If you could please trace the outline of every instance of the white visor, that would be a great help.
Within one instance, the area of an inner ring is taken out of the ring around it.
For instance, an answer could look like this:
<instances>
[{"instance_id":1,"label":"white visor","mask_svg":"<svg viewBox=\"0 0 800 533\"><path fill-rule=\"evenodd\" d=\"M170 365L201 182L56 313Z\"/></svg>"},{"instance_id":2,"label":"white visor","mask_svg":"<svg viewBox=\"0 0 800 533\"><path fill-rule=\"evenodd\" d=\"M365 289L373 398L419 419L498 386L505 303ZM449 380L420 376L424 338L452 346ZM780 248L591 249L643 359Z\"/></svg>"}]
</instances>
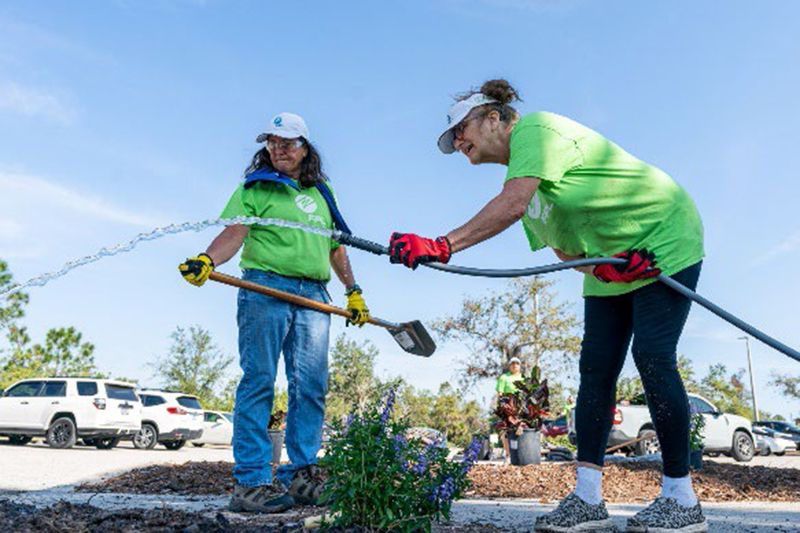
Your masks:
<instances>
[{"instance_id":1,"label":"white visor","mask_svg":"<svg viewBox=\"0 0 800 533\"><path fill-rule=\"evenodd\" d=\"M301 137L308 141L309 137L308 129L302 117L291 113L279 113L271 122L266 131L257 137L256 142L261 143L266 142L270 135L288 139L295 139Z\"/></svg>"},{"instance_id":2,"label":"white visor","mask_svg":"<svg viewBox=\"0 0 800 533\"><path fill-rule=\"evenodd\" d=\"M440 151L446 154L450 154L455 152L454 142L455 138L453 129L466 118L472 109L479 106L492 103L500 103L496 100L488 97L481 93L476 93L466 99L457 102L451 106L447 116L447 129L439 136L438 145Z\"/></svg>"}]
</instances>

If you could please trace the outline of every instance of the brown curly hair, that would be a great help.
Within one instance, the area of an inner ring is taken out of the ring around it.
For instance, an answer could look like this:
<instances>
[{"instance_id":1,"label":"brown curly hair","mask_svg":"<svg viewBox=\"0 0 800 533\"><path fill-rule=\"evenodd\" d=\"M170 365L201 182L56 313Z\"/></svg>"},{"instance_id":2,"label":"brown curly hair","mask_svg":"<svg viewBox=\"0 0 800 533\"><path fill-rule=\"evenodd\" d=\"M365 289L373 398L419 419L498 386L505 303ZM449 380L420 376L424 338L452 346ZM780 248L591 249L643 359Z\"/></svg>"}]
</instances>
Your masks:
<instances>
[{"instance_id":1,"label":"brown curly hair","mask_svg":"<svg viewBox=\"0 0 800 533\"><path fill-rule=\"evenodd\" d=\"M503 79L493 79L485 82L481 85L480 89L467 91L456 96L456 101L461 101L479 93L498 101L495 103L485 104L476 108L471 113L478 113L477 118L485 118L491 111L497 111L500 115L500 119L506 123L518 117L518 111L509 104L518 101L522 101L517 90L513 88L507 80Z\"/></svg>"}]
</instances>

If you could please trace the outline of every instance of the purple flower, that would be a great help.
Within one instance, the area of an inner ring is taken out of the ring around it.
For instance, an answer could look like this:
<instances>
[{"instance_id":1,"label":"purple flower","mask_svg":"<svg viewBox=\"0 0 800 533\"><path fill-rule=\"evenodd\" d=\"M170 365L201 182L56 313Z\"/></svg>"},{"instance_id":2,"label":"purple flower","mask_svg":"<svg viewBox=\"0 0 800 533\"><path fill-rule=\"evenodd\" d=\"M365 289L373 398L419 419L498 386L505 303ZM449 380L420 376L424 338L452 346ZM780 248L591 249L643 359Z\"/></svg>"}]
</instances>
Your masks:
<instances>
[{"instance_id":1,"label":"purple flower","mask_svg":"<svg viewBox=\"0 0 800 533\"><path fill-rule=\"evenodd\" d=\"M427 455L424 452L417 457L417 461L415 465L411 469L412 473L417 475L421 475L426 472L429 460Z\"/></svg>"},{"instance_id":2,"label":"purple flower","mask_svg":"<svg viewBox=\"0 0 800 533\"><path fill-rule=\"evenodd\" d=\"M382 425L385 425L388 421L392 414L394 406L396 393L394 389L390 389L385 396L385 405L383 410L381 414L380 421Z\"/></svg>"},{"instance_id":3,"label":"purple flower","mask_svg":"<svg viewBox=\"0 0 800 533\"><path fill-rule=\"evenodd\" d=\"M482 447L482 443L479 438L475 438L468 447L465 451L462 463L464 473L468 472L475 464L477 461L479 453Z\"/></svg>"},{"instance_id":4,"label":"purple flower","mask_svg":"<svg viewBox=\"0 0 800 533\"><path fill-rule=\"evenodd\" d=\"M449 475L441 485L434 487L433 492L429 499L436 502L438 508L442 508L446 504L451 502L456 489L455 480Z\"/></svg>"}]
</instances>

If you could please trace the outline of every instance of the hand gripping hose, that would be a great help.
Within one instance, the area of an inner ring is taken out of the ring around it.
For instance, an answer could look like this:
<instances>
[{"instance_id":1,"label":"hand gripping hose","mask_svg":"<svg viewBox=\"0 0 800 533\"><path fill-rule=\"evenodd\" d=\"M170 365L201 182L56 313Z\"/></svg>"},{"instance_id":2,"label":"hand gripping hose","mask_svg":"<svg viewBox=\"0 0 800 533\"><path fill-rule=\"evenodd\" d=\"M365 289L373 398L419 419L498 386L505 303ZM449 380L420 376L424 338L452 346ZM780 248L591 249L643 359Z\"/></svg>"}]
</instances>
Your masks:
<instances>
[{"instance_id":1,"label":"hand gripping hose","mask_svg":"<svg viewBox=\"0 0 800 533\"><path fill-rule=\"evenodd\" d=\"M483 269L450 265L437 263L423 263L426 267L450 273L471 276L494 278L511 278L532 276L550 273L573 268L603 264L623 264L626 260L615 258L589 258L536 267L517 269ZM679 293L697 303L723 319L780 352L795 360L800 362L800 352L784 344L747 323L669 277L664 275L658 275L657 279ZM379 255L389 255L388 247L374 242L341 232L335 231L333 238L342 244Z\"/></svg>"}]
</instances>

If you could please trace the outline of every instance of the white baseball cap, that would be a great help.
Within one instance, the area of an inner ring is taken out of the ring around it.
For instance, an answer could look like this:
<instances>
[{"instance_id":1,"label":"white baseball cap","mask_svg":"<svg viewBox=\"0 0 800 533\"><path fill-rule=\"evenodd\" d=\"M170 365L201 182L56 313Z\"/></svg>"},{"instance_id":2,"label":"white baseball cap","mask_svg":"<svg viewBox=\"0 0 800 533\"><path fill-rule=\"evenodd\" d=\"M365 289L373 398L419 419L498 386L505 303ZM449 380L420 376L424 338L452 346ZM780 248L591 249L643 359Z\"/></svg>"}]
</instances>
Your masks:
<instances>
[{"instance_id":1,"label":"white baseball cap","mask_svg":"<svg viewBox=\"0 0 800 533\"><path fill-rule=\"evenodd\" d=\"M291 139L302 137L308 141L309 137L308 129L303 118L298 115L291 113L285 112L279 114L273 118L265 132L261 134L257 137L256 142L261 143L266 142L269 135L274 135L282 138Z\"/></svg>"},{"instance_id":2,"label":"white baseball cap","mask_svg":"<svg viewBox=\"0 0 800 533\"><path fill-rule=\"evenodd\" d=\"M453 130L456 126L464 120L473 108L483 105L500 102L481 93L477 93L452 105L447 116L447 129L439 136L438 145L440 151L446 154L450 154L456 151L454 145L455 136Z\"/></svg>"},{"instance_id":3,"label":"white baseball cap","mask_svg":"<svg viewBox=\"0 0 800 533\"><path fill-rule=\"evenodd\" d=\"M520 359L516 357L512 357L509 361L508 365L515 364L513 363L521 364L521 363Z\"/></svg>"}]
</instances>

